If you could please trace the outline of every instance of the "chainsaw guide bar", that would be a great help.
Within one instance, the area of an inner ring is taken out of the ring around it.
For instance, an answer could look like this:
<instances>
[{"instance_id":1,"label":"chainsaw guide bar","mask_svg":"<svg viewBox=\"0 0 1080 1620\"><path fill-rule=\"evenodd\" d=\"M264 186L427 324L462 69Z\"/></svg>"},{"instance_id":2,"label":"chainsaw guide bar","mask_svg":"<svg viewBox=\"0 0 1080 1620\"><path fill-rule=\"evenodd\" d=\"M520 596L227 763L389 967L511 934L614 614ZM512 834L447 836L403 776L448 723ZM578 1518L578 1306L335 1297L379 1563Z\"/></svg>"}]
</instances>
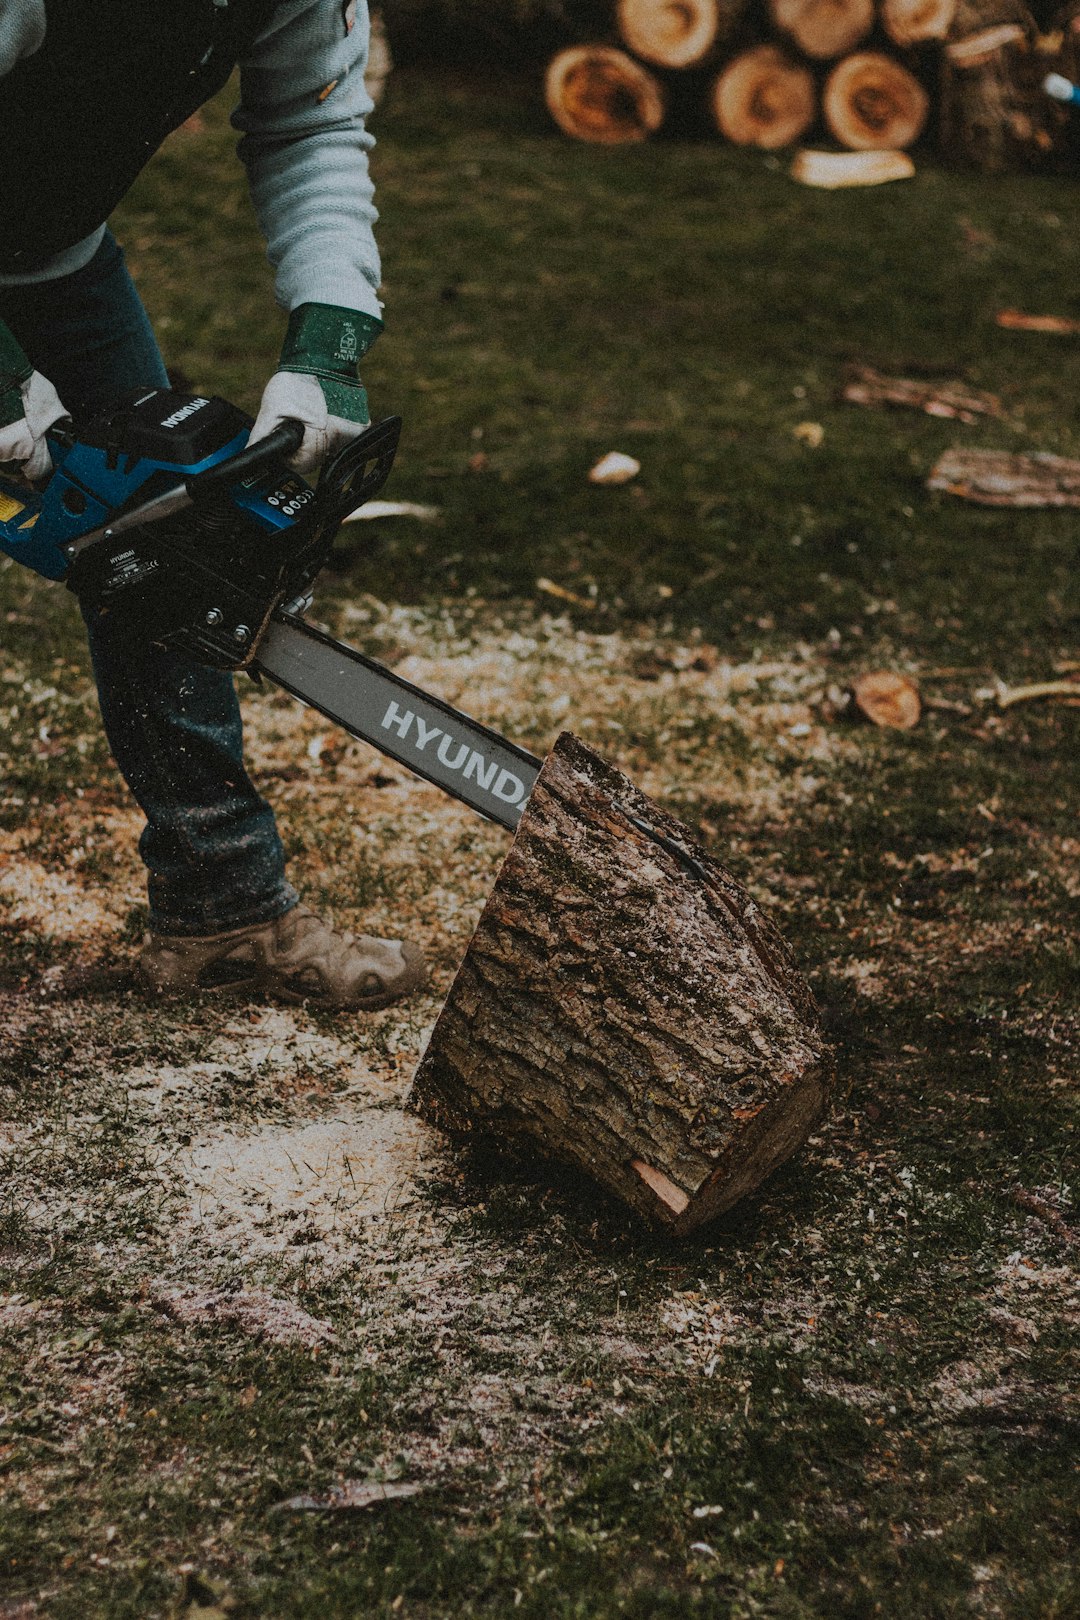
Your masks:
<instances>
[{"instance_id":1,"label":"chainsaw guide bar","mask_svg":"<svg viewBox=\"0 0 1080 1620\"><path fill-rule=\"evenodd\" d=\"M348 646L329 637L293 615L281 613L273 616L258 647L254 668L308 706L488 818L515 830L542 763L532 754Z\"/></svg>"}]
</instances>

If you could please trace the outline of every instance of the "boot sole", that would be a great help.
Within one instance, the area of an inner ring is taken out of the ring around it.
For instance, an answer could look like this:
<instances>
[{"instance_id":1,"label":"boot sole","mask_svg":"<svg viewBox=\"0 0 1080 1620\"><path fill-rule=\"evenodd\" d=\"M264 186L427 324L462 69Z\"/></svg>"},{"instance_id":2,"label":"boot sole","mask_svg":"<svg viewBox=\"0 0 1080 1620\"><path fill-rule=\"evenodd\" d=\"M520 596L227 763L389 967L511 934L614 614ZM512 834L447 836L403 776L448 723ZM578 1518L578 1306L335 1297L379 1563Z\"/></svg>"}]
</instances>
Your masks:
<instances>
[{"instance_id":1,"label":"boot sole","mask_svg":"<svg viewBox=\"0 0 1080 1620\"><path fill-rule=\"evenodd\" d=\"M201 985L194 981L188 984L160 986L137 968L136 980L141 988L160 999L177 1000L197 996L209 996L223 1001L261 996L287 1005L304 1006L326 1011L376 1011L408 997L424 987L427 981L426 965L418 947L405 941L401 949L409 976L400 988L384 990L356 1000L340 1001L297 992L276 984L272 975L256 974L250 978L216 986Z\"/></svg>"}]
</instances>

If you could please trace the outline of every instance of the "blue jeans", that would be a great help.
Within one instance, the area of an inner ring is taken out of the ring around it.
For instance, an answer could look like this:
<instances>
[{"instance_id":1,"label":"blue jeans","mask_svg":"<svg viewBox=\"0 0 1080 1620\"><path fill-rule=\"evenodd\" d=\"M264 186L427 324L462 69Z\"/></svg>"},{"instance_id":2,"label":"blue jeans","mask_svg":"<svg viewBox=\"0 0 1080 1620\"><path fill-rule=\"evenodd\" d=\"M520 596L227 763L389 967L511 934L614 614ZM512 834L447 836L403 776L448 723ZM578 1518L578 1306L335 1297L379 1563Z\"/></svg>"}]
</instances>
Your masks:
<instances>
[{"instance_id":1,"label":"blue jeans","mask_svg":"<svg viewBox=\"0 0 1080 1620\"><path fill-rule=\"evenodd\" d=\"M148 820L138 847L148 870L151 928L169 935L205 935L270 920L290 909L298 897L285 879L283 850L271 809L255 790L243 765L241 719L232 677L157 646L138 644L117 633L108 615L84 613L104 726L116 763ZM108 233L93 260L80 271L57 280L0 288L0 313L37 369L53 383L75 421L112 406L128 391L169 382L152 329L115 240Z\"/></svg>"}]
</instances>

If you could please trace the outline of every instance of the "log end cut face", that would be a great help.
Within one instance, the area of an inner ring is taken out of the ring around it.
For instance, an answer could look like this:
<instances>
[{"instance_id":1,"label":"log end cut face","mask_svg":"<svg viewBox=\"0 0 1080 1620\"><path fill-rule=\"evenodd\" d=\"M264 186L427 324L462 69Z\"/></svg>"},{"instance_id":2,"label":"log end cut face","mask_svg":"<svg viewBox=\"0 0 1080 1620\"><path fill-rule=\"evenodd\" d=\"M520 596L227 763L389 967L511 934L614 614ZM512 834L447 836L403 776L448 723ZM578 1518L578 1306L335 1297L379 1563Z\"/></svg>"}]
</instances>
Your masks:
<instances>
[{"instance_id":1,"label":"log end cut face","mask_svg":"<svg viewBox=\"0 0 1080 1620\"><path fill-rule=\"evenodd\" d=\"M929 96L923 86L901 63L881 52L867 51L847 57L834 68L827 81L823 96L823 108L828 129L841 144L856 150L907 148L920 136L926 124L930 108Z\"/></svg>"},{"instance_id":2,"label":"log end cut face","mask_svg":"<svg viewBox=\"0 0 1080 1620\"><path fill-rule=\"evenodd\" d=\"M680 1232L690 1231L749 1192L802 1143L824 1114L827 1087L824 1048L814 1001L781 936L743 888L693 840L692 834L578 740L565 733L548 757L414 1080L409 1106L455 1134L478 1130L503 1139L528 1138L545 1152L576 1164L653 1221Z\"/></svg>"},{"instance_id":3,"label":"log end cut face","mask_svg":"<svg viewBox=\"0 0 1080 1620\"><path fill-rule=\"evenodd\" d=\"M620 35L630 50L647 62L669 69L684 69L700 61L711 51L721 25L719 0L618 0L616 11Z\"/></svg>"},{"instance_id":4,"label":"log end cut face","mask_svg":"<svg viewBox=\"0 0 1080 1620\"><path fill-rule=\"evenodd\" d=\"M722 134L733 143L774 150L797 142L815 121L817 108L816 86L812 73L776 46L760 45L735 58L716 79L713 95L715 121Z\"/></svg>"},{"instance_id":5,"label":"log end cut face","mask_svg":"<svg viewBox=\"0 0 1080 1620\"><path fill-rule=\"evenodd\" d=\"M545 78L545 100L554 120L565 133L577 139L598 144L621 144L644 140L661 126L665 111L664 93L654 76L622 51L605 46L587 46L565 49L552 59Z\"/></svg>"},{"instance_id":6,"label":"log end cut face","mask_svg":"<svg viewBox=\"0 0 1080 1620\"><path fill-rule=\"evenodd\" d=\"M933 40L945 40L948 36L953 24L957 8L956 0L881 0L881 19L884 30L892 41L903 48L911 47Z\"/></svg>"},{"instance_id":7,"label":"log end cut face","mask_svg":"<svg viewBox=\"0 0 1080 1620\"><path fill-rule=\"evenodd\" d=\"M769 9L776 27L785 32L805 55L816 60L830 60L850 51L868 36L874 24L874 0L769 0Z\"/></svg>"}]
</instances>

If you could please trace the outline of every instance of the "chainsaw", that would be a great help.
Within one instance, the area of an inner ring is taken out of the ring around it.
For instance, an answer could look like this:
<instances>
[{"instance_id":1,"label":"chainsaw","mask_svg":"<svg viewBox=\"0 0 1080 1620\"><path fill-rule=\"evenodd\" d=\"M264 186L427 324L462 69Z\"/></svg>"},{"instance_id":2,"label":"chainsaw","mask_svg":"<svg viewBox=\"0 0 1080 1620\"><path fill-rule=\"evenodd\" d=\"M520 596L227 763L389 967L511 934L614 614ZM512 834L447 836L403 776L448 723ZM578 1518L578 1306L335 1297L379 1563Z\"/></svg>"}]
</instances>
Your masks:
<instances>
[{"instance_id":1,"label":"chainsaw","mask_svg":"<svg viewBox=\"0 0 1080 1620\"><path fill-rule=\"evenodd\" d=\"M54 471L42 486L32 487L0 474L0 550L50 580L63 580L89 613L110 613L130 634L182 650L204 664L267 678L350 733L504 827L515 829L542 764L533 754L305 621L313 587L344 519L379 493L391 473L402 422L394 416L371 426L327 463L313 486L286 466L304 436L301 423L289 420L255 445L247 444L252 418L220 398L152 389L76 429L65 420L48 433Z\"/></svg>"}]
</instances>

